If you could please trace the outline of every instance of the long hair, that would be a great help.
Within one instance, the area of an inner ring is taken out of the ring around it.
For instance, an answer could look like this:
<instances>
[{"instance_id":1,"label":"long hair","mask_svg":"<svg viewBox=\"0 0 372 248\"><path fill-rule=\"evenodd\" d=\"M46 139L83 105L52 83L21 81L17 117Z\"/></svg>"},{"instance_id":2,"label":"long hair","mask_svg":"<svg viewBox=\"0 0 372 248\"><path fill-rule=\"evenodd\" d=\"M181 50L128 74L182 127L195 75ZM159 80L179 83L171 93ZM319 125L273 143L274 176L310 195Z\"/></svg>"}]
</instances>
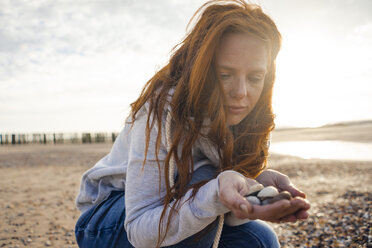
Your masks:
<instances>
[{"instance_id":1,"label":"long hair","mask_svg":"<svg viewBox=\"0 0 372 248\"><path fill-rule=\"evenodd\" d=\"M272 109L272 93L275 76L275 60L280 48L281 36L274 22L265 14L259 6L246 3L242 0L224 1L217 0L207 2L195 13L190 22L194 21L195 25L188 33L185 38L176 48L168 64L158 71L146 84L137 100L131 104L131 120L135 121L136 115L146 102L148 106L148 114L146 130L145 164L150 138L150 131L156 124L158 131L155 147L155 154L158 154L161 140L165 109L170 105L172 120L172 144L164 163L164 177L166 188L166 195L164 201L164 208L159 222L158 247L164 241L172 216L179 206L179 201L188 189L187 185L191 179L194 163L192 156L192 148L198 137L202 136L209 139L215 146L220 160L219 171L232 169L241 173L248 177L254 178L266 167L268 151L268 144L269 135L274 127L274 117ZM266 46L268 53L268 71L265 77L263 90L257 103L252 111L238 125L227 127L223 99L223 92L216 63L216 55L222 37L229 32L242 32L259 38ZM169 175L169 164L171 156L174 156L178 173L178 181L170 188ZM207 134L201 132L205 118L211 121ZM193 197L205 181L194 186ZM170 99L168 95L171 90L175 93ZM160 162L157 157L158 166L160 172ZM172 207L167 215L167 207ZM174 200L174 204L169 203Z\"/></svg>"}]
</instances>

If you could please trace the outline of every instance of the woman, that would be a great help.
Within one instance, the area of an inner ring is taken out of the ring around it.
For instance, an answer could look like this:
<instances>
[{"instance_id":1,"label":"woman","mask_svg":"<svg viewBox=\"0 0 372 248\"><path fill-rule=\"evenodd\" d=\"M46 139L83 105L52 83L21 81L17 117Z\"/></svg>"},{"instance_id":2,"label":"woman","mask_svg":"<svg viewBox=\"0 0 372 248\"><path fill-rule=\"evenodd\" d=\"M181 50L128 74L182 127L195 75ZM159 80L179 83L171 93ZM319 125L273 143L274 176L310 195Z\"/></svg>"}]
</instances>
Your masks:
<instances>
[{"instance_id":1,"label":"woman","mask_svg":"<svg viewBox=\"0 0 372 248\"><path fill-rule=\"evenodd\" d=\"M123 130L114 144L111 152L83 175L80 192L77 198L77 206L83 212L76 226L76 236L79 247L213 247L278 247L279 243L273 230L262 220L271 222L294 221L307 218L310 204L304 199L305 195L291 184L287 176L272 170L265 170L267 161L269 135L274 126L271 101L275 72L275 59L279 51L281 37L273 21L257 6L247 4L243 1L211 1L202 6L197 13L201 13L194 27L175 51L168 64L149 80L138 99L132 105L132 111ZM275 186L280 190L288 190L295 197L292 201L282 200L270 205L251 205L244 197L251 186L258 183ZM225 214L227 224L240 223L236 226L222 225Z\"/></svg>"}]
</instances>

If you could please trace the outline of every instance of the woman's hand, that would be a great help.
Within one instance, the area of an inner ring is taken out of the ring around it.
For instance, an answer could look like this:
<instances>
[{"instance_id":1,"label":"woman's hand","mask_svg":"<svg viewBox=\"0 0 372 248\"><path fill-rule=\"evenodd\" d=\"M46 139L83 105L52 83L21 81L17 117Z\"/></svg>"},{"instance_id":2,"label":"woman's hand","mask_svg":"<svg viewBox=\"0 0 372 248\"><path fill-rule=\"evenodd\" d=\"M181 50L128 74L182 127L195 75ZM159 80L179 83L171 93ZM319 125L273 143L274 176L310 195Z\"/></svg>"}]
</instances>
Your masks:
<instances>
[{"instance_id":1,"label":"woman's hand","mask_svg":"<svg viewBox=\"0 0 372 248\"><path fill-rule=\"evenodd\" d=\"M220 174L218 178L219 178L219 197L222 204L226 207L232 211L235 216L242 219L246 218L246 212L251 211L252 205L246 200L244 196L248 193L249 189L252 185L257 184L256 180L246 178L238 173L231 171L225 171Z\"/></svg>"},{"instance_id":2,"label":"woman's hand","mask_svg":"<svg viewBox=\"0 0 372 248\"><path fill-rule=\"evenodd\" d=\"M296 213L304 209L309 209L310 205L304 198L297 197L290 201L286 200L282 200L271 204L262 206L250 204L244 197L248 192L249 189L252 185L257 184L257 181L252 179L247 178L237 173L230 171L225 171L219 175L219 195L221 203L229 209L237 218L244 219L252 219L250 220L259 219L272 222L289 221L295 221L301 217L305 218L305 216L296 217Z\"/></svg>"},{"instance_id":3,"label":"woman's hand","mask_svg":"<svg viewBox=\"0 0 372 248\"><path fill-rule=\"evenodd\" d=\"M265 186L272 186L276 187L280 192L285 190L291 193L292 197L295 197L294 200L291 200L291 205L297 206L301 206L297 212L291 215L289 215L281 219L281 221L294 222L299 219L306 219L310 215L306 212L310 207L309 202L305 200L306 194L300 190L294 185L291 182L288 176L277 171L269 169L262 172L256 179L257 181Z\"/></svg>"},{"instance_id":4,"label":"woman's hand","mask_svg":"<svg viewBox=\"0 0 372 248\"><path fill-rule=\"evenodd\" d=\"M306 194L295 187L291 182L288 176L279 172L274 170L269 169L264 171L256 178L257 181L266 187L267 186L272 186L276 187L279 191L283 191L285 190L291 193L292 196L294 197L298 196L302 198L306 198Z\"/></svg>"}]
</instances>

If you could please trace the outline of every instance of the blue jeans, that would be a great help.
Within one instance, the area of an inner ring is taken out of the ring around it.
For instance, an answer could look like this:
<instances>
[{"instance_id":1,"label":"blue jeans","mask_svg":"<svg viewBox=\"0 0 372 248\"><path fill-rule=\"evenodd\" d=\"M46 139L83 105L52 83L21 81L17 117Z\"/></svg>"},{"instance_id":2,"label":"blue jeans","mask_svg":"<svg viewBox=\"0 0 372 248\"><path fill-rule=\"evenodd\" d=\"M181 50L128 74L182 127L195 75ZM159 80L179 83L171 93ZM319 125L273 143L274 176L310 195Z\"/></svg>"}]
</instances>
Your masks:
<instances>
[{"instance_id":1,"label":"blue jeans","mask_svg":"<svg viewBox=\"0 0 372 248\"><path fill-rule=\"evenodd\" d=\"M124 227L125 213L124 191L114 191L107 200L83 213L80 217L76 225L75 230L76 240L80 248L114 248L116 247L129 248L133 247L128 240ZM257 220L238 226L231 227L224 224L219 244L219 248L261 247L270 248L280 247L278 239L274 231L269 225L262 221ZM217 229L217 222L216 220L206 232L196 234L174 245L167 247L170 248L210 248L213 244ZM213 166L205 165L194 172L190 185L203 180L214 178L216 170Z\"/></svg>"}]
</instances>

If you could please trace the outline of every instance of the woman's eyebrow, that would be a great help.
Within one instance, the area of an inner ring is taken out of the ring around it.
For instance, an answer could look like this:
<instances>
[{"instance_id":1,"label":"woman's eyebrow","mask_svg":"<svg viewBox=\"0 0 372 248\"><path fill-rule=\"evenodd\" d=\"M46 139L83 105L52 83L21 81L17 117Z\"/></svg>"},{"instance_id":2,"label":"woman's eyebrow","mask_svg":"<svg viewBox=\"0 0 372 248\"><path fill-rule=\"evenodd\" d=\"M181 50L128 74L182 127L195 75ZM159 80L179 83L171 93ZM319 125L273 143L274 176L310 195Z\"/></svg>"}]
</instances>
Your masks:
<instances>
[{"instance_id":1,"label":"woman's eyebrow","mask_svg":"<svg viewBox=\"0 0 372 248\"><path fill-rule=\"evenodd\" d=\"M231 71L235 71L236 69L234 67L227 65L218 65L219 69L227 70ZM256 74L254 73L261 74L266 74L267 70L263 68L261 69L257 69L250 71L250 74Z\"/></svg>"},{"instance_id":2,"label":"woman's eyebrow","mask_svg":"<svg viewBox=\"0 0 372 248\"><path fill-rule=\"evenodd\" d=\"M251 71L252 74L256 74L254 73L261 74L266 74L267 70L265 69L259 69Z\"/></svg>"},{"instance_id":3,"label":"woman's eyebrow","mask_svg":"<svg viewBox=\"0 0 372 248\"><path fill-rule=\"evenodd\" d=\"M232 71L236 69L232 67L227 65L219 65L219 68L222 69L228 70Z\"/></svg>"}]
</instances>

